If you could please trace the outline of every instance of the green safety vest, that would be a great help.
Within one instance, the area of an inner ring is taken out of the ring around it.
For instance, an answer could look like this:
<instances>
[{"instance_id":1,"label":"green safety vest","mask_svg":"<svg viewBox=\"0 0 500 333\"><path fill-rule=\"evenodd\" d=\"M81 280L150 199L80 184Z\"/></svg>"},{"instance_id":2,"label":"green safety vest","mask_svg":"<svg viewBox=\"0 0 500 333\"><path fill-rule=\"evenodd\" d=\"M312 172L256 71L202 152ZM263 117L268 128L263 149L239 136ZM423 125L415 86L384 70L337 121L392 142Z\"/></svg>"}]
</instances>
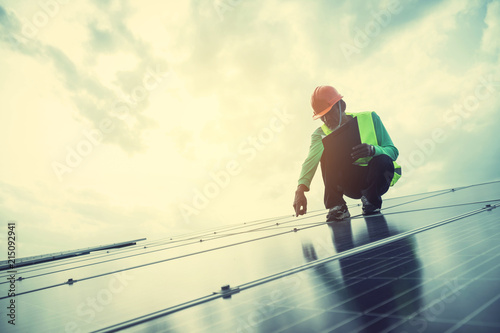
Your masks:
<instances>
[{"instance_id":1,"label":"green safety vest","mask_svg":"<svg viewBox=\"0 0 500 333\"><path fill-rule=\"evenodd\" d=\"M361 143L364 143L372 145L378 145L376 133L371 112L363 112L351 114L352 113L345 113L351 116L357 118L359 128ZM400 166L393 160L394 166L394 174L390 184L391 187L398 181L402 174L402 170ZM368 156L370 157L360 158L353 163L360 166L367 166L369 162L374 156ZM323 124L321 127L326 136L333 132L330 128Z\"/></svg>"}]
</instances>

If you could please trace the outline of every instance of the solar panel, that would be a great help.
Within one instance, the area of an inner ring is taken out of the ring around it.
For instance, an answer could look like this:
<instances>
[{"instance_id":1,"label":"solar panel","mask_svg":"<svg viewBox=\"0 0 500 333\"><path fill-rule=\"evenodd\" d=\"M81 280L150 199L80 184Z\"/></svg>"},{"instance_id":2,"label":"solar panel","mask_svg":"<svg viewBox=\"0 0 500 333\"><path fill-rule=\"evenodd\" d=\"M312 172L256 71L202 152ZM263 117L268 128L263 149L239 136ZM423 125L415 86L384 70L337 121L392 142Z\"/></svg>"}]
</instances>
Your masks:
<instances>
[{"instance_id":1,"label":"solar panel","mask_svg":"<svg viewBox=\"0 0 500 333\"><path fill-rule=\"evenodd\" d=\"M110 331L125 330L136 332L220 332L225 331L248 332L346 332L353 331L402 332L467 331L496 332L500 327L500 321L497 317L500 299L500 210L500 194L499 181L483 184L385 200L382 214L363 218L360 205L350 205L351 219L339 222L325 223L325 210L316 211L299 218L286 216L217 228L159 240L142 242L107 253L95 253L17 268L16 295L16 330L44 332ZM0 306L4 310L9 303L7 273L4 269L0 274ZM1 332L11 329L4 317L0 324ZM220 289L228 284L227 292Z\"/></svg>"}]
</instances>

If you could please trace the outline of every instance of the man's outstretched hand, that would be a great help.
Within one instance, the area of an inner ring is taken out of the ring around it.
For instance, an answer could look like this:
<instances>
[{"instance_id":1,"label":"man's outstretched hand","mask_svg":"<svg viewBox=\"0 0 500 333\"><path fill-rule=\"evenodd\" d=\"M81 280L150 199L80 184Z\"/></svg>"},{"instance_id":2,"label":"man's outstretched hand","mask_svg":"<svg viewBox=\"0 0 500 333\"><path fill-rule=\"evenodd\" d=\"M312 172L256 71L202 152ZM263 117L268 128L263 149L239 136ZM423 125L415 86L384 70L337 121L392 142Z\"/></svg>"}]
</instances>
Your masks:
<instances>
[{"instance_id":1,"label":"man's outstretched hand","mask_svg":"<svg viewBox=\"0 0 500 333\"><path fill-rule=\"evenodd\" d=\"M351 158L355 161L360 158L369 157L369 156L373 156L375 152L375 150L373 146L365 143L363 143L352 148Z\"/></svg>"},{"instance_id":2,"label":"man's outstretched hand","mask_svg":"<svg viewBox=\"0 0 500 333\"><path fill-rule=\"evenodd\" d=\"M296 216L302 215L306 214L307 210L307 201L306 197L304 193L305 189L306 189L304 185L299 185L295 193L295 197L294 201L293 206L295 210Z\"/></svg>"}]
</instances>

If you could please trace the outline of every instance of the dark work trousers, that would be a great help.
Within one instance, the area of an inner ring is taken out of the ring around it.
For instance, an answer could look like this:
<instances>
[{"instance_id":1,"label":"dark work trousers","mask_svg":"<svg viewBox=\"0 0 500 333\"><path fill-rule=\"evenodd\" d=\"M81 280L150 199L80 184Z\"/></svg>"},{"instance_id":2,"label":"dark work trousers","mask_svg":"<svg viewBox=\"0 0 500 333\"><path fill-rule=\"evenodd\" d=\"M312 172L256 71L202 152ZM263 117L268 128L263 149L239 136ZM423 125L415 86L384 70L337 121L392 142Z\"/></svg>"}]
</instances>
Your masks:
<instances>
[{"instance_id":1,"label":"dark work trousers","mask_svg":"<svg viewBox=\"0 0 500 333\"><path fill-rule=\"evenodd\" d=\"M332 208L335 206L345 204L343 197L345 195L354 199L358 199L365 196L369 202L379 208L381 208L382 202L381 196L386 193L389 188L394 172L394 165L392 160L388 155L382 154L372 158L367 166L360 166L349 164L342 166L328 166L322 158L321 163L321 168L325 187L324 202L327 209Z\"/></svg>"}]
</instances>

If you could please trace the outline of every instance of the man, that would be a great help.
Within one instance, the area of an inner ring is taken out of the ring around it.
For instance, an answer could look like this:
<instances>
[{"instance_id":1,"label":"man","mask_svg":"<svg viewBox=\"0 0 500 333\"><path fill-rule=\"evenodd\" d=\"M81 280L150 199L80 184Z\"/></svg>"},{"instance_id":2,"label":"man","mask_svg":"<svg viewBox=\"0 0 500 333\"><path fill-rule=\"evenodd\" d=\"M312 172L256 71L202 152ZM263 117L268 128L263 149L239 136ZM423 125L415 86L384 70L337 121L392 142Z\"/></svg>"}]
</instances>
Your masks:
<instances>
[{"instance_id":1,"label":"man","mask_svg":"<svg viewBox=\"0 0 500 333\"><path fill-rule=\"evenodd\" d=\"M362 209L363 215L368 215L378 213L382 205L382 195L386 193L390 186L394 185L401 175L401 167L395 162L399 154L384 126L376 112L346 113L346 104L336 89L330 86L318 86L311 97L311 104L314 111L313 120L320 118L325 123L312 134L310 149L308 156L303 164L293 205L297 216L305 214L307 210L307 201L304 192L309 191L311 182L320 160L325 188L324 200L325 206L329 211L327 217L328 221L341 220L351 216L342 195L355 199L361 199L363 205ZM324 149L322 139L354 118L358 120L361 144L352 148L351 158L353 162L346 167L334 169L325 166L323 153L328 154Z\"/></svg>"}]
</instances>

